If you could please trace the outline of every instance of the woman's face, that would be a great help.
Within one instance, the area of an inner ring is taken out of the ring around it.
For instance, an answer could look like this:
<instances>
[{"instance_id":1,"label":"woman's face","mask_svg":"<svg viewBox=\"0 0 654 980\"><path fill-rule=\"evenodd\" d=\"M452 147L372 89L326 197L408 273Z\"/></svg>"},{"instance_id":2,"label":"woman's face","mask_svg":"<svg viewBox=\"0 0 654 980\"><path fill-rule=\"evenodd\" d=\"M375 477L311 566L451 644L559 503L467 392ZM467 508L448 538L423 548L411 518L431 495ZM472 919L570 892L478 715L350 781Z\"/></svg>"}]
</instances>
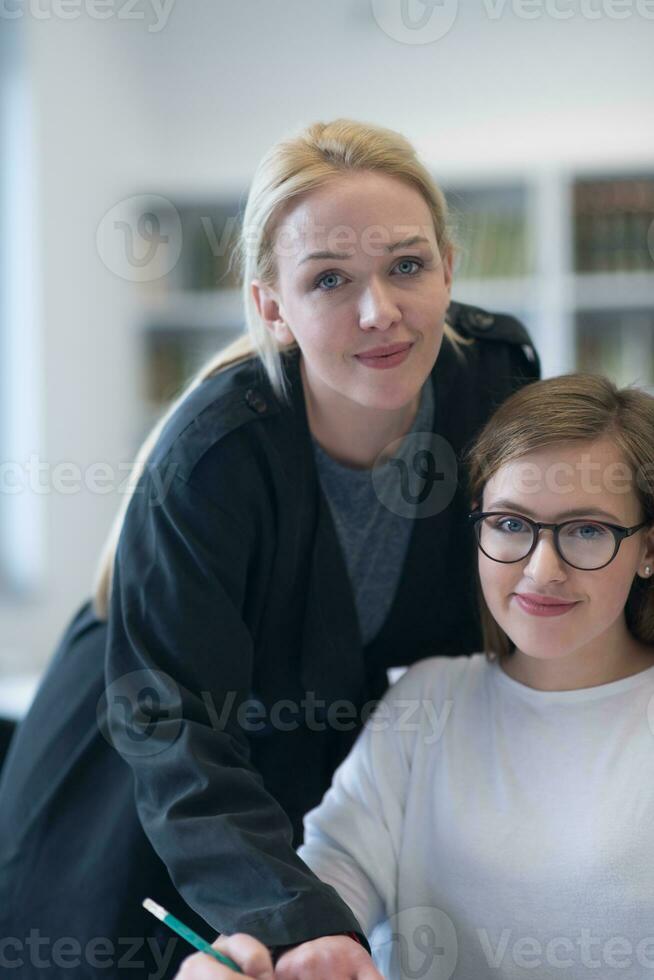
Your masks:
<instances>
[{"instance_id":1,"label":"woman's face","mask_svg":"<svg viewBox=\"0 0 654 980\"><path fill-rule=\"evenodd\" d=\"M537 546L529 558L508 565L491 560L479 550L479 571L484 598L494 618L522 654L546 660L564 657L588 647L595 654L615 652L613 644L623 642L627 630L623 610L635 576L643 572L646 561L654 565L652 533L646 528L623 540L614 561L601 569L589 571L579 570L565 563L555 550L551 531L542 531ZM587 518L630 527L643 521L642 509L633 487L633 477L616 446L607 438L593 442L571 443L529 454L500 468L484 487L483 511L506 511L544 522L558 523L571 518ZM528 596L555 598L572 604L554 610L554 615L538 615L538 609L528 608ZM588 536L597 533L589 528L578 528L574 533ZM506 530L518 530L518 525L508 524Z\"/></svg>"},{"instance_id":2,"label":"woman's face","mask_svg":"<svg viewBox=\"0 0 654 980\"><path fill-rule=\"evenodd\" d=\"M295 338L302 352L306 379L315 398L325 404L343 404L343 399L371 408L394 409L413 401L432 368L440 349L451 284L451 255L440 257L429 207L419 192L398 180L378 173L366 172L341 176L289 206L277 228L275 249L278 278L275 290L253 282L253 294L262 316L283 344ZM372 352L393 345L409 346L407 352L391 360L365 358Z\"/></svg>"}]
</instances>

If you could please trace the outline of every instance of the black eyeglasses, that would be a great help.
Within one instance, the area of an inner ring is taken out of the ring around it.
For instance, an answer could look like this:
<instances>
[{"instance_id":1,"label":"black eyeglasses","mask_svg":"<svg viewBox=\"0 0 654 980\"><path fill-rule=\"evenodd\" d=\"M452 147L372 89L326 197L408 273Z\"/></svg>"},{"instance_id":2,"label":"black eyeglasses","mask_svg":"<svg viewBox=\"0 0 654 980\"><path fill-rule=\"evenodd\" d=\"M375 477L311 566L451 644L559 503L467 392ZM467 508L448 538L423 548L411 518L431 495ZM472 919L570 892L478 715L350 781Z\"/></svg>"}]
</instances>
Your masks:
<instances>
[{"instance_id":1,"label":"black eyeglasses","mask_svg":"<svg viewBox=\"0 0 654 980\"><path fill-rule=\"evenodd\" d=\"M474 511L467 516L474 528L479 548L489 559L502 563L514 563L528 558L536 548L542 530L551 530L556 551L563 561L575 568L582 570L597 570L606 566L615 558L622 541L647 525L647 521L628 527L587 519L570 520L557 524L534 521L521 515L503 512L488 512Z\"/></svg>"}]
</instances>

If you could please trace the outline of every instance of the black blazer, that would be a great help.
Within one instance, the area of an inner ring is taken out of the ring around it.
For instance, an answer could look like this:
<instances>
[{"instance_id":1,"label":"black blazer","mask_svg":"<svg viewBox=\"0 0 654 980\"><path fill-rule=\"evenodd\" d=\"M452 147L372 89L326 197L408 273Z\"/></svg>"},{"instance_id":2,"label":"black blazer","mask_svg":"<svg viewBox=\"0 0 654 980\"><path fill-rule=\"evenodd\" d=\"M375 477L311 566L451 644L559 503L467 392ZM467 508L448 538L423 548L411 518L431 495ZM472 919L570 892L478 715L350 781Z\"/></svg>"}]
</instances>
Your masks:
<instances>
[{"instance_id":1,"label":"black blazer","mask_svg":"<svg viewBox=\"0 0 654 980\"><path fill-rule=\"evenodd\" d=\"M248 931L272 947L359 928L351 913L331 888L318 881L295 854L305 812L318 803L361 727L363 707L383 694L389 669L435 654L465 654L481 648L474 590L474 547L464 518L469 506L462 473L451 503L439 513L414 521L408 552L392 608L377 637L363 647L345 563L316 472L296 352L284 354L292 405L278 402L256 358L236 365L203 382L184 402L161 434L129 507L118 549L108 624L97 622L87 602L67 629L30 712L17 733L0 782L0 925L7 936L38 926L52 936L139 936L146 964L157 958L148 941L164 946L170 937L140 910L140 898L149 895L204 932ZM525 329L515 319L452 303L448 316L459 333L474 342L458 352L445 340L433 373L437 431L459 456L495 408L511 391L539 376L538 359ZM169 969L188 951L177 945Z\"/></svg>"}]
</instances>

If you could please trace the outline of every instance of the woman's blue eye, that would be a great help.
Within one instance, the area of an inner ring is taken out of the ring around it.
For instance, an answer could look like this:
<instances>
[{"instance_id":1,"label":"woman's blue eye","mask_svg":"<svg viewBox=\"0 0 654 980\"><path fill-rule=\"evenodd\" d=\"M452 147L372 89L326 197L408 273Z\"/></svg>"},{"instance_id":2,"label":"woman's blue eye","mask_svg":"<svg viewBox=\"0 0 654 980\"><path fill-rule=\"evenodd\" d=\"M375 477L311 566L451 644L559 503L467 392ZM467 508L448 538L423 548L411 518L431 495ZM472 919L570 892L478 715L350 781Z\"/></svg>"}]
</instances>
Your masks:
<instances>
[{"instance_id":1,"label":"woman's blue eye","mask_svg":"<svg viewBox=\"0 0 654 980\"><path fill-rule=\"evenodd\" d=\"M322 276L316 281L315 286L318 287L327 280L339 278L339 274L335 273L327 273ZM324 291L333 291L328 286Z\"/></svg>"},{"instance_id":2,"label":"woman's blue eye","mask_svg":"<svg viewBox=\"0 0 654 980\"><path fill-rule=\"evenodd\" d=\"M584 540L592 540L610 533L608 530L600 525L592 524L581 524L569 525L566 529L566 534L572 536L577 536Z\"/></svg>"},{"instance_id":3,"label":"woman's blue eye","mask_svg":"<svg viewBox=\"0 0 654 980\"><path fill-rule=\"evenodd\" d=\"M329 280L343 278L339 273L333 272L328 272L321 275L314 283L314 287L326 292L331 292L338 288L340 284L331 285L323 285ZM418 266L418 269L412 272L407 271L400 274L411 277L417 275L420 270L424 267L424 263L420 259L407 258L403 258L396 264L395 268L404 265Z\"/></svg>"},{"instance_id":4,"label":"woman's blue eye","mask_svg":"<svg viewBox=\"0 0 654 980\"><path fill-rule=\"evenodd\" d=\"M415 259L406 258L397 263L398 267L403 264L417 265L419 269L423 268L424 264L419 260ZM415 272L411 274L415 274Z\"/></svg>"},{"instance_id":5,"label":"woman's blue eye","mask_svg":"<svg viewBox=\"0 0 654 980\"><path fill-rule=\"evenodd\" d=\"M505 531L509 533L517 533L525 531L527 529L525 523L516 518L512 517L504 517L497 520L495 526L498 530Z\"/></svg>"}]
</instances>

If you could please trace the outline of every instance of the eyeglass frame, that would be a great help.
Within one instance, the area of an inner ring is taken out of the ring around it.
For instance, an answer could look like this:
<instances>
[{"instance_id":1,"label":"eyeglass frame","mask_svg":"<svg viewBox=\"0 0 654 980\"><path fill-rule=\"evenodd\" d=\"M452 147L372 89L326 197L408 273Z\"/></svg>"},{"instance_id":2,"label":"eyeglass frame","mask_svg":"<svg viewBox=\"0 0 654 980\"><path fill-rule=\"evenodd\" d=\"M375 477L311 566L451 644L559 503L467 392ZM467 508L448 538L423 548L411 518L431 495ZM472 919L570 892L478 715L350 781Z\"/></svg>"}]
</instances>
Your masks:
<instances>
[{"instance_id":1,"label":"eyeglass frame","mask_svg":"<svg viewBox=\"0 0 654 980\"><path fill-rule=\"evenodd\" d=\"M585 522L583 518L570 519L560 523L541 522L535 521L520 514L506 511L483 512L478 509L468 514L468 521L473 527L477 544L482 553L491 560L504 564L513 564L528 559L534 552L538 544L542 530L551 530L553 534L553 543L558 556L569 566L581 571L594 571L607 567L615 558L623 540L649 524L649 520L629 527L589 518ZM572 524L581 523L598 524L609 529L613 533L615 547L612 556L604 564L591 568L584 568L573 564L563 555L559 546L559 535L562 527ZM508 561L494 558L485 551L481 544L479 527L483 518L494 516L515 517L531 526L533 539L531 547L525 555L519 558Z\"/></svg>"}]
</instances>

